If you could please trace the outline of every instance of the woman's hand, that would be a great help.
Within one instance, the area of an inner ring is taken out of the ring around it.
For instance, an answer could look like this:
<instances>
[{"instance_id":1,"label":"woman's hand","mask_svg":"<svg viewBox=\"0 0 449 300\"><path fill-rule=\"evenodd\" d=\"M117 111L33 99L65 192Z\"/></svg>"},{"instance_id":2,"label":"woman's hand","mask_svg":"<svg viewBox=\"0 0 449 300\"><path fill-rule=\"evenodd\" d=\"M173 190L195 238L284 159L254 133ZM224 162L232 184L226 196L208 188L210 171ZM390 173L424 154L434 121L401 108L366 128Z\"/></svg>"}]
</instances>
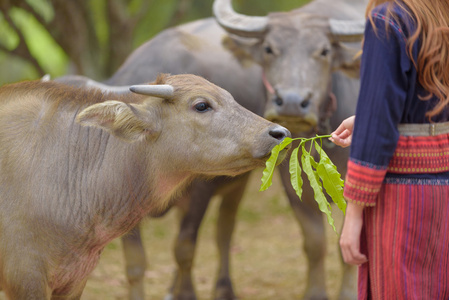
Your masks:
<instances>
[{"instance_id":1,"label":"woman's hand","mask_svg":"<svg viewBox=\"0 0 449 300\"><path fill-rule=\"evenodd\" d=\"M347 147L351 144L352 140L352 136L355 118L355 116L351 116L343 121L335 131L331 133L332 137L328 138L334 143L342 147Z\"/></svg>"},{"instance_id":2,"label":"woman's hand","mask_svg":"<svg viewBox=\"0 0 449 300\"><path fill-rule=\"evenodd\" d=\"M368 261L366 256L360 252L360 239L363 222L363 211L364 207L353 203L348 203L346 210L346 213L343 228L340 239L340 246L343 258L346 263L355 265L359 265L364 263Z\"/></svg>"}]
</instances>

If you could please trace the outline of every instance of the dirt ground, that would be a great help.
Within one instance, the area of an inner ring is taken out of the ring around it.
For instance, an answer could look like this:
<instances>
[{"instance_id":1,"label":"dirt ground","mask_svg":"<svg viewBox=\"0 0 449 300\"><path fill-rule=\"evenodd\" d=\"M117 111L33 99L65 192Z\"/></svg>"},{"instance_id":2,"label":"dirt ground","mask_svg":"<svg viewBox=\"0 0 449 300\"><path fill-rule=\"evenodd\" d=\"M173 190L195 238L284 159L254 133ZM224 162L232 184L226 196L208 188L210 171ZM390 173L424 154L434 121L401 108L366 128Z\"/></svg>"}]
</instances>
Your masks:
<instances>
[{"instance_id":1,"label":"dirt ground","mask_svg":"<svg viewBox=\"0 0 449 300\"><path fill-rule=\"evenodd\" d=\"M252 173L251 181L238 214L238 222L234 236L231 256L232 264L232 274L235 290L240 300L286 300L301 299L306 283L306 262L302 247L302 234L280 185L280 178L275 176L272 188L263 192L258 192L262 170L257 170ZM146 220L142 228L148 261L148 269L145 275L146 298L150 300L163 300L169 287L175 265L171 248L177 231L177 219L176 212L173 208L164 218ZM82 300L114 299L118 300L127 299L127 284L124 272L124 262L121 244L119 238L107 246L103 253L99 264L90 276ZM211 299L218 257L214 241L215 226L219 201L214 199L207 213L199 234L199 242L194 267L194 277L199 300ZM327 225L328 255L326 261L326 282L330 299L336 299L341 277L341 267L337 242L339 237ZM333 207L336 227L341 228L342 216L336 207ZM4 296L0 291L0 300L5 300Z\"/></svg>"}]
</instances>

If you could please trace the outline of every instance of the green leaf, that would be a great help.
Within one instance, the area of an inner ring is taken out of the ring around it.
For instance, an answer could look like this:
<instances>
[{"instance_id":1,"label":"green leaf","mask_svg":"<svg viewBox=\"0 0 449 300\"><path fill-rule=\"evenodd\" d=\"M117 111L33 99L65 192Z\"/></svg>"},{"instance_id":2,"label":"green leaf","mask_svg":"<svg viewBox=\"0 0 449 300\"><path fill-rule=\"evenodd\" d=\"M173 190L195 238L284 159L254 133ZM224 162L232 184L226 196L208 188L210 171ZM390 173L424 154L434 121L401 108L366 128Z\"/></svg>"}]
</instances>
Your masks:
<instances>
[{"instance_id":1,"label":"green leaf","mask_svg":"<svg viewBox=\"0 0 449 300\"><path fill-rule=\"evenodd\" d=\"M264 170L263 171L263 175L261 180L262 184L259 190L259 191L263 191L269 188L272 184L272 178L278 155L279 155L280 149L279 145L276 145L272 150L271 155L267 161L266 162L266 166Z\"/></svg>"},{"instance_id":2,"label":"green leaf","mask_svg":"<svg viewBox=\"0 0 449 300\"><path fill-rule=\"evenodd\" d=\"M317 136L313 138L299 138L293 139L287 138L279 145L272 150L272 154L267 161L262 180L262 184L260 191L266 190L272 183L272 178L275 166L278 162L279 152L294 140L301 140L300 144L292 153L289 164L289 168L291 183L299 198L301 199L303 182L301 175L302 170L306 173L314 193L315 200L319 207L320 211L326 214L328 222L336 232L333 219L331 215L332 208L325 195L324 189L341 210L345 213L346 203L343 198L343 188L344 182L337 170L336 166L332 163L330 159L316 140L329 137L327 134L326 136ZM319 162L316 162L311 152L314 145L320 156ZM301 157L302 169L299 163L298 155L300 146L302 149L302 155ZM310 141L310 151L305 150L305 143Z\"/></svg>"},{"instance_id":3,"label":"green leaf","mask_svg":"<svg viewBox=\"0 0 449 300\"><path fill-rule=\"evenodd\" d=\"M326 214L328 223L331 225L336 233L336 227L335 229L334 221L331 215L331 207L326 198L323 192L322 188L321 183L318 176L312 167L312 165L317 165L310 153L306 151L303 145L302 150L303 154L301 158L303 168L305 173L306 173L314 193L315 200L317 201L320 211Z\"/></svg>"},{"instance_id":4,"label":"green leaf","mask_svg":"<svg viewBox=\"0 0 449 300\"><path fill-rule=\"evenodd\" d=\"M294 141L292 140L294 139L287 137L278 145L280 146L280 150L282 150Z\"/></svg>"},{"instance_id":5,"label":"green leaf","mask_svg":"<svg viewBox=\"0 0 449 300\"><path fill-rule=\"evenodd\" d=\"M262 184L259 191L264 191L269 188L272 184L272 179L274 171L275 166L277 165L277 161L280 151L281 151L293 141L291 138L286 137L282 142L274 147L273 148L271 152L271 156L269 158L266 162L266 166L264 170L263 171L263 175L261 180Z\"/></svg>"},{"instance_id":6,"label":"green leaf","mask_svg":"<svg viewBox=\"0 0 449 300\"><path fill-rule=\"evenodd\" d=\"M303 182L301 175L301 168L299 164L298 156L298 152L301 145L296 148L293 151L290 158L289 166L289 170L291 177L290 176L292 186L296 192L301 201L302 192L302 188Z\"/></svg>"},{"instance_id":7,"label":"green leaf","mask_svg":"<svg viewBox=\"0 0 449 300\"><path fill-rule=\"evenodd\" d=\"M315 140L315 147L320 155L320 160L316 168L318 174L321 180L326 191L332 199L333 201L343 213L345 213L346 207L346 203L343 197L343 190L344 182L341 178L341 174L338 172L336 167L325 152Z\"/></svg>"}]
</instances>

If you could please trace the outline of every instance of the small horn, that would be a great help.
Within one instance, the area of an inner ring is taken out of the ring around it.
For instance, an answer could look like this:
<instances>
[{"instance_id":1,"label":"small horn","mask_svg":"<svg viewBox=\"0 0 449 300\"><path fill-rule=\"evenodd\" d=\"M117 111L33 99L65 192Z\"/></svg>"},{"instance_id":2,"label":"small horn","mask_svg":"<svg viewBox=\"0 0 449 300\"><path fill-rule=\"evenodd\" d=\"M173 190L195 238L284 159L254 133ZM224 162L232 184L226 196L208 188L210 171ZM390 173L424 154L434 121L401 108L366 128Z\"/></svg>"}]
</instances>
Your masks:
<instances>
[{"instance_id":1,"label":"small horn","mask_svg":"<svg viewBox=\"0 0 449 300\"><path fill-rule=\"evenodd\" d=\"M268 17L253 16L249 16L237 13L232 7L231 0L215 0L213 4L213 12L219 25L223 27L226 31L232 34L243 37L256 37L254 38L262 37L266 32L268 28Z\"/></svg>"},{"instance_id":2,"label":"small horn","mask_svg":"<svg viewBox=\"0 0 449 300\"><path fill-rule=\"evenodd\" d=\"M135 93L140 94L158 97L163 98L169 98L173 97L174 94L174 90L173 86L169 85L134 85L129 88L129 90Z\"/></svg>"},{"instance_id":3,"label":"small horn","mask_svg":"<svg viewBox=\"0 0 449 300\"><path fill-rule=\"evenodd\" d=\"M362 40L364 33L366 21L365 19L353 20L343 20L329 19L329 23L331 32L334 37L339 41L344 42L358 42Z\"/></svg>"}]
</instances>

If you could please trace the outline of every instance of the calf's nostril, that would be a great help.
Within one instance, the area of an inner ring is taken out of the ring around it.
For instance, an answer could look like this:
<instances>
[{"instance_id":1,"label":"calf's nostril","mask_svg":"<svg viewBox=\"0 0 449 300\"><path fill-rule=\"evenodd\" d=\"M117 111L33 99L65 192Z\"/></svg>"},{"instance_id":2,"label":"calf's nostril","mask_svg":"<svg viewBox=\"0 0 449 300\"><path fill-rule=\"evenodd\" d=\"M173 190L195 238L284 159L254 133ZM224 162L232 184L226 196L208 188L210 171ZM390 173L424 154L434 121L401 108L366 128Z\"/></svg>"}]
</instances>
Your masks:
<instances>
[{"instance_id":1,"label":"calf's nostril","mask_svg":"<svg viewBox=\"0 0 449 300\"><path fill-rule=\"evenodd\" d=\"M271 129L269 132L270 136L278 140L283 140L284 138L289 137L291 136L290 132L286 129L282 127L278 127L278 128Z\"/></svg>"}]
</instances>

